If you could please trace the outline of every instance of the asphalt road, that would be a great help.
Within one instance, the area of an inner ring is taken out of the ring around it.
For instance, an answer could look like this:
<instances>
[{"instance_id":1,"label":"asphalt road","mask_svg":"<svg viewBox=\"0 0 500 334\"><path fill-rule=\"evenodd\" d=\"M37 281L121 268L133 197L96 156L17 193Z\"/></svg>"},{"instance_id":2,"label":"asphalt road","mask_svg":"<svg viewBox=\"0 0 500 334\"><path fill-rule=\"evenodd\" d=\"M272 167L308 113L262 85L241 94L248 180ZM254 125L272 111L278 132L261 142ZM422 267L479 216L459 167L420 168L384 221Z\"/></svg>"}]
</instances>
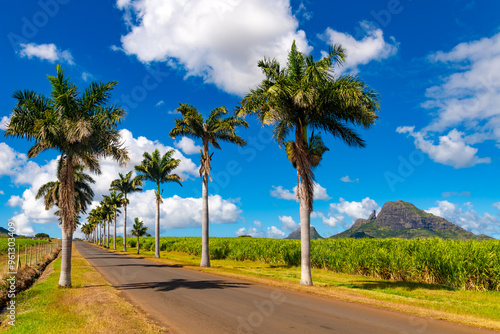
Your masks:
<instances>
[{"instance_id":1,"label":"asphalt road","mask_svg":"<svg viewBox=\"0 0 500 334\"><path fill-rule=\"evenodd\" d=\"M154 319L175 333L203 334L272 333L298 333L381 334L430 334L495 333L488 331L465 327L443 321L420 318L367 306L299 293L246 281L209 274L112 253L78 241L75 244L79 252L127 299L137 305Z\"/></svg>"}]
</instances>

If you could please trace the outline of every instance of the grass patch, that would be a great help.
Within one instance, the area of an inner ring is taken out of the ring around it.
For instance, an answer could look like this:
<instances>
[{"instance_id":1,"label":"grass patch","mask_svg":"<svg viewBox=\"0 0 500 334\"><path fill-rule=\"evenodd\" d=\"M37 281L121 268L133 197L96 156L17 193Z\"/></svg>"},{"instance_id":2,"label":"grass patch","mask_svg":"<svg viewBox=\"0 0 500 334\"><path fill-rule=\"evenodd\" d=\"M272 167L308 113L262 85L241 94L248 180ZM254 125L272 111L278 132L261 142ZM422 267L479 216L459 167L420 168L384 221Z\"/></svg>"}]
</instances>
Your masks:
<instances>
[{"instance_id":1,"label":"grass patch","mask_svg":"<svg viewBox=\"0 0 500 334\"><path fill-rule=\"evenodd\" d=\"M17 252L17 246L19 245L23 255L24 255L24 252L25 246L33 246L45 244L50 243L46 240L26 239L24 239L17 236L15 239L16 249ZM4 237L0 238L0 254L6 254L8 251L9 246L8 243L9 238L2 238Z\"/></svg>"},{"instance_id":2,"label":"grass patch","mask_svg":"<svg viewBox=\"0 0 500 334\"><path fill-rule=\"evenodd\" d=\"M16 299L16 327L10 326L5 322L0 326L0 332L17 333L113 333L165 333L166 331L163 327L157 326L135 307L120 297L118 291L109 285L106 281L78 252L73 246L72 269L72 278L73 288L63 289L58 287L61 259L57 259L48 267L47 271L37 283L30 289L19 294ZM5 314L0 318L5 321Z\"/></svg>"},{"instance_id":3,"label":"grass patch","mask_svg":"<svg viewBox=\"0 0 500 334\"><path fill-rule=\"evenodd\" d=\"M282 287L297 291L301 291L348 301L352 301L430 318L446 320L476 327L491 329L500 331L500 291L471 291L459 289L444 285L384 280L359 275L336 273L323 269L312 269L314 287L305 287L300 285L300 267L264 263L259 261L239 261L227 259L223 260L211 260L212 268L199 268L200 257L180 252L161 252L161 259L154 259L154 251L141 250L141 255L136 255L136 249L128 248L127 255L144 258L171 265L177 265L186 268L226 276L245 279L269 285ZM125 254L118 250L113 252Z\"/></svg>"}]
</instances>

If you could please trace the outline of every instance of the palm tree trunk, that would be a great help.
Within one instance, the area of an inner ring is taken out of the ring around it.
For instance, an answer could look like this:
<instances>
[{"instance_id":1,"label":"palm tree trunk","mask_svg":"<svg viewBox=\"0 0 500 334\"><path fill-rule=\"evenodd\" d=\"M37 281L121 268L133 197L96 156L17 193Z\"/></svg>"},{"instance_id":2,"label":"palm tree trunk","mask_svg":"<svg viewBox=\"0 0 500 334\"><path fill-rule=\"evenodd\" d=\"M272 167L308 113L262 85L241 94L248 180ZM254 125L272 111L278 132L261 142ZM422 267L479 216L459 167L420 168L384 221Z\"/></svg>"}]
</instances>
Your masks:
<instances>
[{"instance_id":1,"label":"palm tree trunk","mask_svg":"<svg viewBox=\"0 0 500 334\"><path fill-rule=\"evenodd\" d=\"M209 244L209 218L208 195L208 176L205 172L202 178L202 254L200 266L203 267L210 267Z\"/></svg>"},{"instance_id":2,"label":"palm tree trunk","mask_svg":"<svg viewBox=\"0 0 500 334\"><path fill-rule=\"evenodd\" d=\"M139 241L139 237L137 237L137 254L139 254L140 245Z\"/></svg>"},{"instance_id":3,"label":"palm tree trunk","mask_svg":"<svg viewBox=\"0 0 500 334\"><path fill-rule=\"evenodd\" d=\"M109 250L109 243L110 227L110 222L108 219L107 223L107 227L106 242L106 246Z\"/></svg>"},{"instance_id":4,"label":"palm tree trunk","mask_svg":"<svg viewBox=\"0 0 500 334\"><path fill-rule=\"evenodd\" d=\"M113 244L114 248L112 249L116 250L116 213L115 211L114 222L114 235Z\"/></svg>"},{"instance_id":5,"label":"palm tree trunk","mask_svg":"<svg viewBox=\"0 0 500 334\"><path fill-rule=\"evenodd\" d=\"M61 269L59 281L58 285L61 287L71 287L71 265L72 243L72 239L73 233L70 228L70 230L62 231L62 238L61 261Z\"/></svg>"},{"instance_id":6,"label":"palm tree trunk","mask_svg":"<svg viewBox=\"0 0 500 334\"><path fill-rule=\"evenodd\" d=\"M127 251L126 240L127 235L126 234L126 224L127 210L127 206L125 202L124 207L124 219L123 236L123 252L125 252ZM125 199L126 201L126 198Z\"/></svg>"},{"instance_id":7,"label":"palm tree trunk","mask_svg":"<svg viewBox=\"0 0 500 334\"><path fill-rule=\"evenodd\" d=\"M156 210L155 229L155 258L160 258L160 252L159 243L160 237L159 239L160 229L160 202L161 198L159 194L157 194L156 205Z\"/></svg>"},{"instance_id":8,"label":"palm tree trunk","mask_svg":"<svg viewBox=\"0 0 500 334\"><path fill-rule=\"evenodd\" d=\"M300 217L301 239L301 279L300 284L303 285L312 286L311 266L310 261L310 212L308 202L307 204L305 193L307 191L304 178L303 180L302 178L300 186L302 188L300 191L301 194L300 199Z\"/></svg>"},{"instance_id":9,"label":"palm tree trunk","mask_svg":"<svg viewBox=\"0 0 500 334\"><path fill-rule=\"evenodd\" d=\"M66 162L64 167L64 171L61 176L60 201L61 206L60 207L62 214L62 238L61 261L61 267L59 283L58 283L60 287L71 287L71 263L72 241L74 228L75 216L74 174L73 167L73 160L71 156L66 156Z\"/></svg>"}]
</instances>

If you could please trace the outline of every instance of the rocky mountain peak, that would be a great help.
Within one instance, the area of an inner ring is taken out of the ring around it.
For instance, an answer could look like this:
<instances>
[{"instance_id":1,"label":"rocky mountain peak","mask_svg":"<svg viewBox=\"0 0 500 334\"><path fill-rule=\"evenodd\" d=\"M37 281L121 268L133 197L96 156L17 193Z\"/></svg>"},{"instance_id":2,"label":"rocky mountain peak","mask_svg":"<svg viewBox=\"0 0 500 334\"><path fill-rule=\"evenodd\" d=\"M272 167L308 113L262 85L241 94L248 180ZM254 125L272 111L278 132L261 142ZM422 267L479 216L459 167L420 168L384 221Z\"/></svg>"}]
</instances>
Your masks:
<instances>
[{"instance_id":1,"label":"rocky mountain peak","mask_svg":"<svg viewBox=\"0 0 500 334\"><path fill-rule=\"evenodd\" d=\"M312 240L319 239L323 239L323 238L317 231L314 226L310 226L310 239ZM296 239L300 240L301 239L301 235L300 226L298 229L291 233L289 235L286 239Z\"/></svg>"},{"instance_id":2,"label":"rocky mountain peak","mask_svg":"<svg viewBox=\"0 0 500 334\"><path fill-rule=\"evenodd\" d=\"M467 240L471 239L480 240L492 239L490 237L483 235L478 236L445 219L419 209L410 203L399 200L386 202L378 214L378 216L374 210L367 219L357 219L350 229L333 236L335 238L387 238L396 237L409 239L423 237L439 237L445 239L454 239Z\"/></svg>"}]
</instances>

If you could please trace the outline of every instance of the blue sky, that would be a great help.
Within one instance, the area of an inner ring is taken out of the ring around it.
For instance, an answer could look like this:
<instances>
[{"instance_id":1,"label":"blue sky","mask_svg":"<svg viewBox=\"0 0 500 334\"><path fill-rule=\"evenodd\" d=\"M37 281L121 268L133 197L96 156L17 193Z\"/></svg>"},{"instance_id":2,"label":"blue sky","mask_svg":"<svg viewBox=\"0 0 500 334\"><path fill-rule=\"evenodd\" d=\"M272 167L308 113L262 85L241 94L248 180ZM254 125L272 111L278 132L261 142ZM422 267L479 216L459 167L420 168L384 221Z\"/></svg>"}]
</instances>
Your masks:
<instances>
[{"instance_id":1,"label":"blue sky","mask_svg":"<svg viewBox=\"0 0 500 334\"><path fill-rule=\"evenodd\" d=\"M355 73L380 93L381 108L377 122L370 130L359 130L368 145L363 149L353 149L326 135L324 139L329 149L316 173L317 184L312 223L323 237L348 229L355 218L365 218L388 201L401 199L456 223L473 232L500 237L498 179L500 135L500 3L494 1L430 0L353 1L349 2L235 0L167 2L138 0L98 1L43 0L10 2L4 5L0 22L0 67L5 78L0 85L0 226L5 226L10 219L16 221L20 234L48 233L60 237L57 219L33 198L39 186L55 178L56 151L48 151L33 159L25 158L31 142L3 136L6 122L15 104L12 94L17 89L31 89L44 94L51 93L46 74L55 75L56 64L60 64L81 90L92 81L119 81L112 98L127 110L126 119L120 126L132 162L124 169L109 161L102 161L103 174L95 177L96 204L107 191L110 181L140 162L144 151L178 149L176 156L183 161L177 172L185 179L182 188L175 184L164 185L161 221L163 236L197 236L201 234L201 184L198 174L199 142L168 138L178 103L191 103L205 115L220 105L232 110L245 93L263 78L255 63L264 57L275 57L283 62L293 39L301 50L318 59L331 43L340 43L347 49L347 62L336 73ZM247 117L251 127L238 132L249 144L242 148L225 144L213 157L213 182L210 186L211 236L234 236L244 233L266 237L283 237L299 226L299 209L293 193L297 177L284 152L270 137L270 128L261 128L254 117ZM132 194L128 221L138 216L152 229L154 220L153 184L146 184L144 192Z\"/></svg>"}]
</instances>

